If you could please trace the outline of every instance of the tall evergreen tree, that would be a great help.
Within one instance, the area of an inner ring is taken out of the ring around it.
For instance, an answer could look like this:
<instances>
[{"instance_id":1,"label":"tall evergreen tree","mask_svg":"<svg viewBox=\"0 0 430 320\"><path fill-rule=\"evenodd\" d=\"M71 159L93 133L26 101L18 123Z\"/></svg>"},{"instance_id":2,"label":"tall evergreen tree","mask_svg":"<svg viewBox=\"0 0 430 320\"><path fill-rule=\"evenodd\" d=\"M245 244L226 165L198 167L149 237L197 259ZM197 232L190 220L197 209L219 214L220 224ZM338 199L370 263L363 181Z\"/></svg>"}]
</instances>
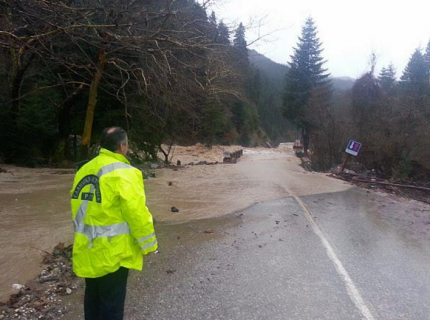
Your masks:
<instances>
[{"instance_id":1,"label":"tall evergreen tree","mask_svg":"<svg viewBox=\"0 0 430 320\"><path fill-rule=\"evenodd\" d=\"M248 53L247 42L245 36L245 32L246 32L245 28L241 22L238 27L235 31L233 42L233 46L235 50L236 54L237 64L241 73L246 74L248 74L249 68L249 58Z\"/></svg>"},{"instance_id":2,"label":"tall evergreen tree","mask_svg":"<svg viewBox=\"0 0 430 320\"><path fill-rule=\"evenodd\" d=\"M426 64L427 71L430 73L430 40L427 45L426 50L424 56L424 60Z\"/></svg>"},{"instance_id":3,"label":"tall evergreen tree","mask_svg":"<svg viewBox=\"0 0 430 320\"><path fill-rule=\"evenodd\" d=\"M396 71L393 64L392 63L387 67L383 67L378 77L378 82L381 87L386 93L391 91L394 87L396 82Z\"/></svg>"},{"instance_id":4,"label":"tall evergreen tree","mask_svg":"<svg viewBox=\"0 0 430 320\"><path fill-rule=\"evenodd\" d=\"M428 71L425 58L420 49L416 49L412 55L405 69L401 78L403 83L406 88L420 94L424 93L429 84L429 71Z\"/></svg>"},{"instance_id":5,"label":"tall evergreen tree","mask_svg":"<svg viewBox=\"0 0 430 320\"><path fill-rule=\"evenodd\" d=\"M215 42L218 37L218 33L217 20L216 15L214 11L213 10L211 14L208 18L208 29L206 33L209 40Z\"/></svg>"},{"instance_id":6,"label":"tall evergreen tree","mask_svg":"<svg viewBox=\"0 0 430 320\"><path fill-rule=\"evenodd\" d=\"M216 25L217 24L217 20L216 15L214 11L212 11L210 16L209 17L209 23L213 25Z\"/></svg>"},{"instance_id":7,"label":"tall evergreen tree","mask_svg":"<svg viewBox=\"0 0 430 320\"><path fill-rule=\"evenodd\" d=\"M323 66L325 62L321 55L323 50L321 41L318 37L317 28L312 18L308 18L305 23L302 29L302 33L289 63L290 68L286 76L286 81L284 95L284 105L283 112L285 117L294 123L302 130L304 150L307 154L309 143L309 137L310 125L306 118L307 110L309 106L309 101L312 95L313 102L327 106L329 102L331 91L331 82L329 78L330 75Z\"/></svg>"},{"instance_id":8,"label":"tall evergreen tree","mask_svg":"<svg viewBox=\"0 0 430 320\"><path fill-rule=\"evenodd\" d=\"M220 21L218 25L218 35L215 42L219 44L225 45L229 45L231 44L230 39L230 31L227 25L222 21Z\"/></svg>"},{"instance_id":9,"label":"tall evergreen tree","mask_svg":"<svg viewBox=\"0 0 430 320\"><path fill-rule=\"evenodd\" d=\"M245 37L245 28L241 22L238 27L235 31L235 34L233 42L234 47L239 48L237 49L245 50L247 47L247 43Z\"/></svg>"},{"instance_id":10,"label":"tall evergreen tree","mask_svg":"<svg viewBox=\"0 0 430 320\"><path fill-rule=\"evenodd\" d=\"M410 117L412 117L412 113L416 112L420 113L423 112L430 113L430 95L429 72L425 58L420 49L416 49L412 55L405 69L401 78L402 100L409 112Z\"/></svg>"}]
</instances>

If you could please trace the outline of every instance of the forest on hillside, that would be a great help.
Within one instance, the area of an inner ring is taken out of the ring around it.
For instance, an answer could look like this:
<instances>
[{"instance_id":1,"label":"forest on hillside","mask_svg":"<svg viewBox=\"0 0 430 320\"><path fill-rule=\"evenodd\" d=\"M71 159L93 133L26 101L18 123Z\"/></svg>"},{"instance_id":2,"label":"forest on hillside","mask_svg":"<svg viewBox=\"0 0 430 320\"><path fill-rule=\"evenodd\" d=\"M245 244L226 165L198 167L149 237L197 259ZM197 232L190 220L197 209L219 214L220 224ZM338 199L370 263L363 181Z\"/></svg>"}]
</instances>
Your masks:
<instances>
[{"instance_id":1,"label":"forest on hillside","mask_svg":"<svg viewBox=\"0 0 430 320\"><path fill-rule=\"evenodd\" d=\"M122 126L128 131L134 148L144 151L145 157L155 159L163 144L204 142L207 146L215 143L226 144L239 143L246 146L285 139L288 128L287 121L280 116L279 102L272 104L273 95L280 97L281 92L274 93L270 78L264 76L249 63L245 25L239 24L232 29L217 19L216 14L194 0L165 1L131 0L78 1L72 0L57 2L47 1L19 0L0 2L0 120L3 124L0 136L0 155L3 161L27 165L59 164L88 157L102 129L112 125Z\"/></svg>"},{"instance_id":2,"label":"forest on hillside","mask_svg":"<svg viewBox=\"0 0 430 320\"><path fill-rule=\"evenodd\" d=\"M376 75L377 58L372 54L369 70L356 80L351 89L341 90L334 90L333 86L334 82L328 70L324 68L323 43L319 38L316 25L312 18L308 18L303 27L286 75L283 106L283 114L301 130L305 151L312 161L312 166L318 170L327 170L341 163L347 143L351 139L363 143L363 148L355 162L363 169L373 170L382 177L403 180L415 179L427 182L430 178L430 41L425 50L415 49L399 80L396 75L395 65L383 66L380 73Z\"/></svg>"}]
</instances>

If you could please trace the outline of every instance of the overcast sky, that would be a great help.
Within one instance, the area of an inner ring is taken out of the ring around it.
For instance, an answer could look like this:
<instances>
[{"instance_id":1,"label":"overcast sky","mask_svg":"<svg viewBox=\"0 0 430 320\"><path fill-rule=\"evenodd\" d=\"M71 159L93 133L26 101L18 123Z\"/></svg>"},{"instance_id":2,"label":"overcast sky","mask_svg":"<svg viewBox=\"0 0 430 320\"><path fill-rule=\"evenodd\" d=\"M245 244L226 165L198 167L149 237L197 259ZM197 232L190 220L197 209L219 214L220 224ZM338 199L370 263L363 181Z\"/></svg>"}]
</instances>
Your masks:
<instances>
[{"instance_id":1,"label":"overcast sky","mask_svg":"<svg viewBox=\"0 0 430 320\"><path fill-rule=\"evenodd\" d=\"M228 23L236 23L241 21L246 25L251 20L266 17L264 27L259 31L264 34L278 29L264 41L260 41L251 47L277 62L285 64L289 61L304 22L307 17L312 16L315 20L324 49L323 57L328 60L326 66L333 76L348 76L357 78L369 69L370 56L373 51L377 57L377 70L391 62L396 66L398 76L402 75L403 70L414 50L419 47L425 49L430 37L430 0L416 0L264 0L219 0L214 8L218 17ZM247 31L247 39L249 43L256 37L256 29Z\"/></svg>"}]
</instances>

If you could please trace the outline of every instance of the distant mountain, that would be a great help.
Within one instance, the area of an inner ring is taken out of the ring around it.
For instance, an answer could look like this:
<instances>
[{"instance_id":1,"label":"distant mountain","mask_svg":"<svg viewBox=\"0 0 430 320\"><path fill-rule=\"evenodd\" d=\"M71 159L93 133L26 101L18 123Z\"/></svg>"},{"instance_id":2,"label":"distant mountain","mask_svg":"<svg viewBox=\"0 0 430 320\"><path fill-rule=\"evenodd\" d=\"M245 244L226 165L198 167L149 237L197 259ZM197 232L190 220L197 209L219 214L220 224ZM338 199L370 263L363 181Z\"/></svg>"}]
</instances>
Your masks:
<instances>
[{"instance_id":1,"label":"distant mountain","mask_svg":"<svg viewBox=\"0 0 430 320\"><path fill-rule=\"evenodd\" d=\"M253 79L259 79L258 99L256 102L261 127L275 146L278 142L291 141L294 139L295 129L286 119L282 113L282 99L284 88L285 76L288 70L287 66L275 62L254 50L249 50L249 58L250 62L259 72L254 73Z\"/></svg>"},{"instance_id":2,"label":"distant mountain","mask_svg":"<svg viewBox=\"0 0 430 320\"><path fill-rule=\"evenodd\" d=\"M283 86L285 80L285 76L288 70L288 66L275 62L272 60L254 50L249 50L249 59L252 65L253 65L258 69L263 72L269 77L276 81L280 81L280 85ZM332 80L334 90L343 91L351 89L356 79L349 77L335 77L330 80Z\"/></svg>"},{"instance_id":3,"label":"distant mountain","mask_svg":"<svg viewBox=\"0 0 430 320\"><path fill-rule=\"evenodd\" d=\"M333 87L335 90L342 91L349 90L353 87L355 80L355 79L348 77L334 77L336 78L332 78Z\"/></svg>"},{"instance_id":4,"label":"distant mountain","mask_svg":"<svg viewBox=\"0 0 430 320\"><path fill-rule=\"evenodd\" d=\"M277 63L263 55L254 50L249 50L249 59L252 65L254 65L258 69L263 72L269 77L278 80L284 81L286 74L288 70L288 66L281 64Z\"/></svg>"}]
</instances>

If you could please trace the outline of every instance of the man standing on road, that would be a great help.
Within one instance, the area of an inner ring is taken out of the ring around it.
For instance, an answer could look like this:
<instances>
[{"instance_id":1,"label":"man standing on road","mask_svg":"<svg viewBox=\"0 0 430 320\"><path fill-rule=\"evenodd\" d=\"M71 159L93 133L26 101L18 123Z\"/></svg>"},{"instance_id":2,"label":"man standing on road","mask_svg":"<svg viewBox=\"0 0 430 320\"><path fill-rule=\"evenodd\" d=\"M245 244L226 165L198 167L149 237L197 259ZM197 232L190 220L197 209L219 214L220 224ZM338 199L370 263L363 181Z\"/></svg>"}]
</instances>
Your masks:
<instances>
[{"instance_id":1,"label":"man standing on road","mask_svg":"<svg viewBox=\"0 0 430 320\"><path fill-rule=\"evenodd\" d=\"M119 320L123 318L127 279L129 269L142 270L143 264L142 256L157 250L157 242L154 231L152 216L146 206L145 194L142 175L141 171L131 166L129 162L125 157L128 151L128 141L126 132L118 127L111 127L103 131L100 144L101 148L99 155L80 168L76 174L71 192L71 203L75 232L73 252L73 269L77 276L85 278L86 286L84 303L85 319Z\"/></svg>"}]
</instances>

